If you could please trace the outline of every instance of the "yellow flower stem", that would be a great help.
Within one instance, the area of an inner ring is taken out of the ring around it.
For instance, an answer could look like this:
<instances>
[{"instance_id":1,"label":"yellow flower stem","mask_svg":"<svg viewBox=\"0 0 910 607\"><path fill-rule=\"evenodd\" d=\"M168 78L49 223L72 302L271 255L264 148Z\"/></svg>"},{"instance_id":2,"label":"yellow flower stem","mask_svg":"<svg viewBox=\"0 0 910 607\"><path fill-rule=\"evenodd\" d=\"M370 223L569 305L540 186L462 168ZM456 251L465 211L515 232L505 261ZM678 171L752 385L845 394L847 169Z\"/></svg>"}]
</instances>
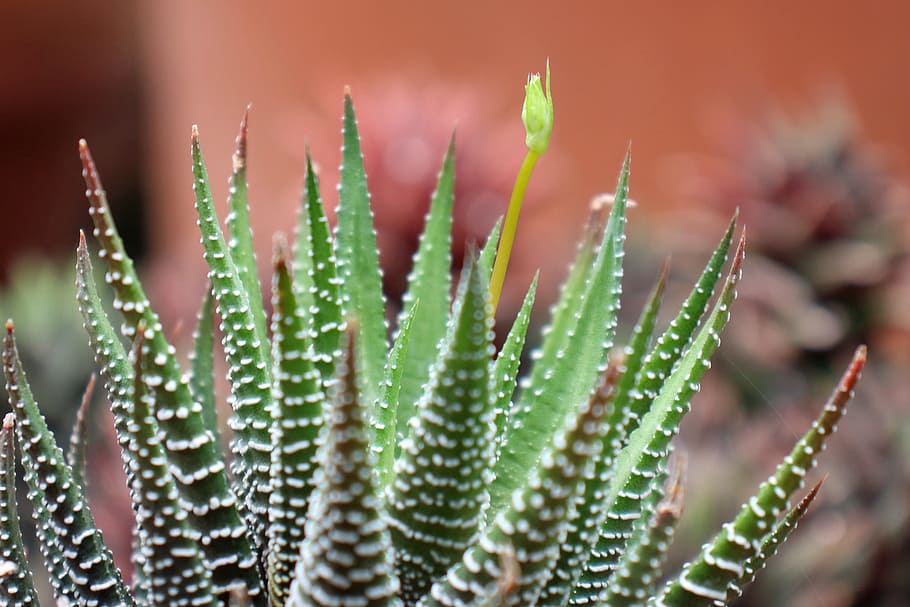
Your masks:
<instances>
[{"instance_id":1,"label":"yellow flower stem","mask_svg":"<svg viewBox=\"0 0 910 607\"><path fill-rule=\"evenodd\" d=\"M526 189L532 173L540 154L529 149L516 178L499 242L495 259L490 285L490 295L494 316L498 305L514 242L519 217Z\"/></svg>"}]
</instances>

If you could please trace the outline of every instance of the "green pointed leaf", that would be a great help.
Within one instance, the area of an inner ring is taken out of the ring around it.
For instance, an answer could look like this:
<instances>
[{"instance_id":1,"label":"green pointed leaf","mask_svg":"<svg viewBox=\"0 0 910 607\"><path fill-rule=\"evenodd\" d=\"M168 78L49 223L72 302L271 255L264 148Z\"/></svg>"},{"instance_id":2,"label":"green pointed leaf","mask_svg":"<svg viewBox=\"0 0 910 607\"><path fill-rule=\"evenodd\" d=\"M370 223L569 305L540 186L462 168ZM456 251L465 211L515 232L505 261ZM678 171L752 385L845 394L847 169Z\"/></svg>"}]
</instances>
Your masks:
<instances>
[{"instance_id":1,"label":"green pointed leaf","mask_svg":"<svg viewBox=\"0 0 910 607\"><path fill-rule=\"evenodd\" d=\"M317 365L324 382L331 381L335 374L334 369L335 361L340 355L340 348L342 316L342 305L339 279L336 264L335 246L324 210L319 188L319 181L310 156L307 150L307 164L303 206L300 213L295 244L295 290L299 307L309 311L309 329L313 335L315 349L318 356Z\"/></svg>"},{"instance_id":2,"label":"green pointed leaf","mask_svg":"<svg viewBox=\"0 0 910 607\"><path fill-rule=\"evenodd\" d=\"M38 597L34 587L25 551L20 529L17 510L14 441L15 415L9 412L4 418L0 438L0 501L0 581L0 602L11 607L38 606Z\"/></svg>"},{"instance_id":3,"label":"green pointed leaf","mask_svg":"<svg viewBox=\"0 0 910 607\"><path fill-rule=\"evenodd\" d=\"M617 444L625 444L626 439L638 426L640 419L647 411L672 369L676 364L691 341L700 319L707 308L726 261L739 213L732 218L720 242L714 251L701 275L677 315L658 339L654 348L645 359L637 376L634 389L628 392L628 401L620 403L615 412L616 418L611 419L611 427L621 428L624 433Z\"/></svg>"},{"instance_id":4,"label":"green pointed leaf","mask_svg":"<svg viewBox=\"0 0 910 607\"><path fill-rule=\"evenodd\" d=\"M190 355L190 361L191 365L189 386L194 402L198 402L202 408L202 415L206 428L213 435L216 445L221 443L215 392L214 360L215 344L214 324L215 320L215 301L211 286L208 284L203 301L197 316L197 320L193 335L193 349Z\"/></svg>"},{"instance_id":5,"label":"green pointed leaf","mask_svg":"<svg viewBox=\"0 0 910 607\"><path fill-rule=\"evenodd\" d=\"M472 255L462 275L447 335L406 438L401 447L402 453L395 465L395 476L389 491L388 516L397 557L396 568L402 585L401 596L407 604L413 604L448 567L458 559L479 533L488 499L487 489L495 452L490 372L492 351L492 322L487 281Z\"/></svg>"},{"instance_id":6,"label":"green pointed leaf","mask_svg":"<svg viewBox=\"0 0 910 607\"><path fill-rule=\"evenodd\" d=\"M596 534L596 518L602 511L600 500L603 494L603 488L598 496L592 499L590 494L594 489L598 471L605 465L609 466L609 462L604 463L602 449L606 441L602 440L598 457L594 459L594 473L585 482L583 497L577 503L567 528L566 536L559 546L557 559L553 566L553 574L547 581L538 600L537 607L561 607L565 605L574 584L588 559ZM617 382L620 377L619 368L614 359L601 377L597 388L591 398L591 405L603 409L606 417L609 417L615 395ZM605 436L611 430L607 427L601 434Z\"/></svg>"},{"instance_id":7,"label":"green pointed leaf","mask_svg":"<svg viewBox=\"0 0 910 607\"><path fill-rule=\"evenodd\" d=\"M712 601L726 601L740 593L739 580L743 579L749 561L760 553L762 540L782 513L788 510L790 496L803 485L805 474L816 465L816 456L823 450L826 440L834 431L845 410L866 360L866 351L864 345L858 349L840 382L811 428L797 443L775 472L743 506L734 520L725 524L722 532L706 544L698 558L685 566L679 577L667 583L655 604L671 606L710 605Z\"/></svg>"},{"instance_id":8,"label":"green pointed leaf","mask_svg":"<svg viewBox=\"0 0 910 607\"><path fill-rule=\"evenodd\" d=\"M135 605L91 516L82 488L73 482L72 472L37 406L22 368L14 338L12 322L7 322L3 356L3 365L6 378L6 388L15 416L23 466L26 471L26 481L37 499L46 504L53 504L54 508L48 508L50 532L65 560L65 570L79 600L91 604L131 607Z\"/></svg>"},{"instance_id":9,"label":"green pointed leaf","mask_svg":"<svg viewBox=\"0 0 910 607\"><path fill-rule=\"evenodd\" d=\"M577 251L566 278L560 289L560 294L555 305L551 308L549 324L542 331L542 346L530 354L535 365L524 391L532 391L539 388L544 381L546 370L553 367L559 351L565 348L566 342L577 321L577 312L580 307L590 283L590 279L594 271L595 258L605 235L607 216L604 212L605 206L598 202L593 206ZM613 205L610 218L617 209L617 205ZM611 225L611 231L615 229L616 225Z\"/></svg>"},{"instance_id":10,"label":"green pointed leaf","mask_svg":"<svg viewBox=\"0 0 910 607\"><path fill-rule=\"evenodd\" d=\"M633 530L635 522L641 515L643 502L647 500L653 488L653 479L659 472L669 454L670 442L677 432L683 417L689 410L692 396L698 391L702 375L710 366L710 358L719 345L721 331L729 319L729 309L735 297L735 289L740 277L745 241L741 239L722 291L712 310L689 347L664 383L649 409L615 460L602 504L604 508L596 519L597 527L602 530L582 576L573 591L572 604L585 604L604 590Z\"/></svg>"},{"instance_id":11,"label":"green pointed leaf","mask_svg":"<svg viewBox=\"0 0 910 607\"><path fill-rule=\"evenodd\" d=\"M130 459L131 494L138 505L136 512L144 579L149 586L144 590L152 605L169 605L184 607L214 607L217 603L213 595L209 574L203 564L200 551L201 534L190 527L186 513L181 506L175 482L169 470L154 414L154 393L148 389L143 380L141 358L145 355L141 326L130 354L133 366L133 403L130 409L130 440L128 448L133 455Z\"/></svg>"},{"instance_id":12,"label":"green pointed leaf","mask_svg":"<svg viewBox=\"0 0 910 607\"><path fill-rule=\"evenodd\" d=\"M526 336L539 278L539 271L534 277L502 348L495 360L491 374L495 402L494 407L496 430L496 437L502 437L508 424L508 418L511 408L512 399L517 383L517 378Z\"/></svg>"},{"instance_id":13,"label":"green pointed leaf","mask_svg":"<svg viewBox=\"0 0 910 607\"><path fill-rule=\"evenodd\" d=\"M478 267L482 269L488 278L491 276L502 225L503 219L501 216L493 226L478 257Z\"/></svg>"},{"instance_id":14,"label":"green pointed leaf","mask_svg":"<svg viewBox=\"0 0 910 607\"><path fill-rule=\"evenodd\" d=\"M806 496L778 522L762 541L760 551L749 560L744 570L744 574L736 584L741 588L752 582L760 571L765 568L769 559L776 554L781 545L787 540L807 512L809 507L817 495L825 479L824 478L817 482Z\"/></svg>"},{"instance_id":15,"label":"green pointed leaf","mask_svg":"<svg viewBox=\"0 0 910 607\"><path fill-rule=\"evenodd\" d=\"M568 408L588 398L593 391L598 378L605 370L615 332L621 287L625 213L628 190L629 160L627 156L620 174L613 206L600 248L589 271L588 280L579 279L578 288L584 288L583 294L571 293L572 306L561 312L559 304L554 313L561 324L566 313L572 319L553 328L566 331L561 345L549 352L546 343L541 358L534 363L530 383L523 391L514 409L496 469L496 479L491 490L493 512L501 508L513 489L523 480L541 452L541 445L545 445L565 418Z\"/></svg>"},{"instance_id":16,"label":"green pointed leaf","mask_svg":"<svg viewBox=\"0 0 910 607\"><path fill-rule=\"evenodd\" d=\"M154 392L157 419L172 473L177 483L183 507L192 519L192 526L202 532L206 563L212 572L213 587L216 594L223 595L233 591L246 592L258 606L263 600L256 565L244 524L237 510L236 498L230 488L220 449L206 429L201 406L193 401L188 382L176 358L175 349L166 341L160 321L151 307L113 221L104 190L86 143L81 140L80 149L90 211L95 227L93 232L100 246L99 256L108 263L105 279L115 292L114 307L122 313L124 321L120 331L132 340L140 323L146 327L144 337L150 355L143 357L145 383Z\"/></svg>"},{"instance_id":17,"label":"green pointed leaf","mask_svg":"<svg viewBox=\"0 0 910 607\"><path fill-rule=\"evenodd\" d=\"M421 301L421 312L414 317L409 344L402 366L403 373L398 414L398 432L404 435L409 421L416 411L417 402L429 377L431 368L436 359L438 343L444 337L450 305L451 275L451 245L455 152L455 139L453 135L446 153L414 260L414 266L408 278L408 287L404 295L399 323L410 314L415 301Z\"/></svg>"},{"instance_id":18,"label":"green pointed leaf","mask_svg":"<svg viewBox=\"0 0 910 607\"><path fill-rule=\"evenodd\" d=\"M338 218L336 237L338 273L342 281L344 309L358 319L356 365L362 401L372 406L380 400L387 349L385 307L375 230L352 98L347 92L344 105L342 163L340 176Z\"/></svg>"},{"instance_id":19,"label":"green pointed leaf","mask_svg":"<svg viewBox=\"0 0 910 607\"><path fill-rule=\"evenodd\" d=\"M314 487L315 461L318 438L323 425L325 396L323 382L315 363L317 357L308 335L306 311L299 306L292 283L284 238L279 235L275 240L274 270L272 289L272 348L275 406L274 421L271 426L272 447L267 570L270 597L274 605L284 605L287 599L295 564L298 558L304 529L300 522L306 519L308 501Z\"/></svg>"},{"instance_id":20,"label":"green pointed leaf","mask_svg":"<svg viewBox=\"0 0 910 607\"><path fill-rule=\"evenodd\" d=\"M72 470L74 481L85 489L87 485L86 478L86 448L88 436L88 423L90 415L91 400L95 383L95 375L92 374L83 394L81 402L70 438L69 447L67 454L67 463Z\"/></svg>"},{"instance_id":21,"label":"green pointed leaf","mask_svg":"<svg viewBox=\"0 0 910 607\"><path fill-rule=\"evenodd\" d=\"M229 181L229 212L226 218L226 228L230 237L227 243L239 277L249 298L250 313L256 325L256 335L267 336L267 327L266 316L263 305L252 231L249 218L248 189L246 174L247 158L247 140L249 105L244 111L232 159L232 174Z\"/></svg>"},{"instance_id":22,"label":"green pointed leaf","mask_svg":"<svg viewBox=\"0 0 910 607\"><path fill-rule=\"evenodd\" d=\"M640 518L636 527L635 535L629 543L610 582L607 592L601 603L613 607L645 607L648 597L653 596L654 587L662 575L662 569L682 511L684 497L682 464L678 463L669 484L660 501L647 518ZM652 494L660 493L654 490Z\"/></svg>"},{"instance_id":23,"label":"green pointed leaf","mask_svg":"<svg viewBox=\"0 0 910 607\"><path fill-rule=\"evenodd\" d=\"M268 429L272 421L271 364L267 335L258 331L250 300L259 296L259 292L248 292L240 278L239 270L228 248L215 211L207 173L199 141L198 129L193 128L192 153L196 207L205 257L221 323L224 350L229 365L228 374L233 412L230 425L235 434L233 446L239 497L243 500L248 523L254 531L253 540L261 551L263 538L268 525L268 507L270 478L271 442Z\"/></svg>"},{"instance_id":24,"label":"green pointed leaf","mask_svg":"<svg viewBox=\"0 0 910 607\"><path fill-rule=\"evenodd\" d=\"M376 413L377 417L374 421L373 450L377 453L378 459L377 467L381 487L386 487L391 480L396 452L400 437L398 433L396 423L404 365L404 357L409 348L411 331L414 318L420 308L419 300L415 300L411 305L408 315L400 319L400 326L387 360L383 396Z\"/></svg>"},{"instance_id":25,"label":"green pointed leaf","mask_svg":"<svg viewBox=\"0 0 910 607\"><path fill-rule=\"evenodd\" d=\"M356 329L351 329L346 361L339 364L340 380L334 388L325 441L318 453L319 467L306 523L305 533L287 607L333 607L339 605L357 605L363 607L397 607L402 604L396 595L399 585L393 570L391 543L382 512L382 502L372 469L373 459L369 446L368 410L358 400L358 385L353 357L353 335L357 334Z\"/></svg>"},{"instance_id":26,"label":"green pointed leaf","mask_svg":"<svg viewBox=\"0 0 910 607\"><path fill-rule=\"evenodd\" d=\"M669 269L668 261L663 267L656 283L651 292L633 329L632 335L623 352L623 360L620 369L620 378L617 384L616 394L614 398L614 409L612 413L610 423L611 427L621 424L623 419L627 416L626 410L630 405L631 400L637 396L635 392L636 386L642 379L643 364L650 345L660 307Z\"/></svg>"},{"instance_id":27,"label":"green pointed leaf","mask_svg":"<svg viewBox=\"0 0 910 607\"><path fill-rule=\"evenodd\" d=\"M454 607L474 603L484 604L488 598L495 605L535 605L559 554L559 544L564 541L573 506L577 503L585 482L593 473L593 462L600 452L606 409L600 399L592 399L578 408L578 412L570 416L546 449L523 487L515 490L508 504L485 529L481 538L472 545L461 558L419 603L420 607Z\"/></svg>"}]
</instances>

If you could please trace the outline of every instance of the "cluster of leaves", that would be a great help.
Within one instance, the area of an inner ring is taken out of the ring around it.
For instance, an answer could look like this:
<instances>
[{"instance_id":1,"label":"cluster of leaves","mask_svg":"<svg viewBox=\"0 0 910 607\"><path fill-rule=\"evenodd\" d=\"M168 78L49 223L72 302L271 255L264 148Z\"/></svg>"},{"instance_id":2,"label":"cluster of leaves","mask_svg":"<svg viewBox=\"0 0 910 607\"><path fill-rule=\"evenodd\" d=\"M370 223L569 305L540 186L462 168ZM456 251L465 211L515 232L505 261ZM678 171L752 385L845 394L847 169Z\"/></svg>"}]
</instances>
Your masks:
<instances>
[{"instance_id":1,"label":"cluster of leaves","mask_svg":"<svg viewBox=\"0 0 910 607\"><path fill-rule=\"evenodd\" d=\"M190 369L185 373L152 310L118 234L93 162L84 141L81 150L95 236L122 323L118 332L101 303L84 237L77 248L77 299L112 410L136 516L135 576L129 588L116 568L86 505L81 437L65 458L40 414L17 353L12 322L8 323L2 361L12 410L4 422L0 443L4 480L0 487L0 596L12 606L37 604L18 528L14 491L13 439L16 435L45 559L58 601L74 605L409 605L430 606L693 605L724 604L739 593L792 530L818 488L790 510L789 502L843 413L866 356L861 349L815 424L738 515L681 573L662 584L662 560L682 506L681 472L670 464L671 442L716 348L739 280L745 242L739 241L726 277L720 279L734 237L733 221L681 309L662 334L655 331L665 273L657 284L621 356L613 357L620 299L629 162L625 160L610 213L598 212L591 219L529 374L519 382L518 369L535 293L534 281L500 351L495 351L489 285L499 228L466 263L453 297L449 275L455 141L446 153L394 337L389 344L369 197L352 101L345 97L338 229L331 235L320 198L318 178L309 162L294 251L276 238L269 324L256 275L246 197L246 119L237 140L225 233L216 215L196 128L191 137L196 205L211 287L201 308ZM232 464L220 452L213 374L215 316L218 315L228 367Z\"/></svg>"}]
</instances>

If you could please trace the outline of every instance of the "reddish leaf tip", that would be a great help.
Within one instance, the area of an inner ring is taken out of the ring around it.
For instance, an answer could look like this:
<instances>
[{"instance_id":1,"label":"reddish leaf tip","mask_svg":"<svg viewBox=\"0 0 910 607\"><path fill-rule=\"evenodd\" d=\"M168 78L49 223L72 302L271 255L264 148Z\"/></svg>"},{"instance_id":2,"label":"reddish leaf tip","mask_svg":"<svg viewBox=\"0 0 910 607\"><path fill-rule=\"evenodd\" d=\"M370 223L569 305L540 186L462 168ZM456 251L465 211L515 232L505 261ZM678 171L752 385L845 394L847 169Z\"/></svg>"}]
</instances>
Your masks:
<instances>
[{"instance_id":1,"label":"reddish leaf tip","mask_svg":"<svg viewBox=\"0 0 910 607\"><path fill-rule=\"evenodd\" d=\"M3 419L2 428L5 430L9 430L13 428L15 424L15 414L11 412L5 415Z\"/></svg>"},{"instance_id":2,"label":"reddish leaf tip","mask_svg":"<svg viewBox=\"0 0 910 607\"><path fill-rule=\"evenodd\" d=\"M275 268L278 268L287 265L288 253L288 244L286 235L282 232L278 232L273 235L273 264Z\"/></svg>"}]
</instances>

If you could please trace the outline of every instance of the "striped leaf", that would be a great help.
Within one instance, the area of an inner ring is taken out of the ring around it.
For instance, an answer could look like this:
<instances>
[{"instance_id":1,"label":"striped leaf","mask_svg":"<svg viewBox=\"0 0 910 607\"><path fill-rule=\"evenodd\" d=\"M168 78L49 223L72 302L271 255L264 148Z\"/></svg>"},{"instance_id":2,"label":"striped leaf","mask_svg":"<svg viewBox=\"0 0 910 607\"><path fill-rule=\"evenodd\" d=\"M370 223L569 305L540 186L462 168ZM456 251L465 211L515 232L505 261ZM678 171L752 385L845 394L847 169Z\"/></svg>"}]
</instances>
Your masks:
<instances>
[{"instance_id":1,"label":"striped leaf","mask_svg":"<svg viewBox=\"0 0 910 607\"><path fill-rule=\"evenodd\" d=\"M0 433L0 494L0 581L0 602L11 607L38 606L38 597L34 587L26 556L18 519L16 496L15 456L14 451L15 416L12 412L5 415Z\"/></svg>"},{"instance_id":2,"label":"striped leaf","mask_svg":"<svg viewBox=\"0 0 910 607\"><path fill-rule=\"evenodd\" d=\"M270 597L274 605L285 604L303 536L301 521L305 520L310 496L314 486L315 462L319 433L323 426L325 396L322 379L315 363L316 355L308 334L306 312L298 305L292 283L286 245L282 237L276 237L272 291L272 349L275 409L273 422L270 429L272 441L271 460L271 490L269 506L268 557L267 569Z\"/></svg>"},{"instance_id":3,"label":"striped leaf","mask_svg":"<svg viewBox=\"0 0 910 607\"><path fill-rule=\"evenodd\" d=\"M171 470L177 483L182 505L190 514L193 527L202 533L206 565L211 570L214 591L220 595L236 591L247 592L258 605L262 595L256 565L244 524L239 515L235 497L228 482L224 461L219 447L208 433L201 406L192 399L188 379L181 369L174 348L166 341L160 321L152 309L111 216L105 193L87 145L81 140L80 146L87 196L94 225L94 234L100 246L99 255L107 264L105 279L115 292L114 307L123 314L122 334L131 339L140 323L146 326L144 340L150 354L142 360L149 367L143 370L144 382L154 392L157 419Z\"/></svg>"},{"instance_id":4,"label":"striped leaf","mask_svg":"<svg viewBox=\"0 0 910 607\"><path fill-rule=\"evenodd\" d=\"M542 355L534 364L529 385L525 387L514 409L496 468L496 480L491 490L494 513L500 508L540 455L541 449L564 420L568 408L590 396L600 375L604 372L615 333L621 286L625 217L630 159L627 155L621 171L611 214L599 249L591 267L581 274L564 296L570 300L562 312L559 303L554 315L558 321L559 345L550 347L545 343Z\"/></svg>"},{"instance_id":5,"label":"striped leaf","mask_svg":"<svg viewBox=\"0 0 910 607\"><path fill-rule=\"evenodd\" d=\"M671 438L677 433L683 417L689 410L691 398L698 390L701 377L710 366L710 358L719 345L721 331L729 319L729 309L735 296L735 289L741 274L745 242L741 239L722 291L712 310L689 347L665 381L649 409L615 460L602 504L605 508L600 535L583 574L573 591L572 602L579 605L591 602L604 590L642 510L642 502L648 498L653 487L653 479L658 475L669 453Z\"/></svg>"},{"instance_id":6,"label":"striped leaf","mask_svg":"<svg viewBox=\"0 0 910 607\"><path fill-rule=\"evenodd\" d=\"M622 361L614 402L614 409L611 414L610 427L620 429L623 419L633 416L629 410L631 400L640 400L636 387L643 379L643 365L650 346L658 315L669 270L669 260L663 266L657 281L652 289L635 325L628 343L623 350ZM616 445L606 445L611 458L617 450ZM657 355L650 358L661 358Z\"/></svg>"},{"instance_id":7,"label":"striped leaf","mask_svg":"<svg viewBox=\"0 0 910 607\"><path fill-rule=\"evenodd\" d=\"M147 585L144 592L153 605L171 605L185 607L216 606L208 571L204 567L200 552L200 533L190 527L187 512L181 507L175 482L169 470L166 456L158 432L158 425L154 417L154 394L143 382L141 358L149 354L144 349L141 326L130 353L133 369L133 396L129 419L130 431L129 451L133 456L130 460L131 493L137 504L137 522L144 581Z\"/></svg>"},{"instance_id":8,"label":"striped leaf","mask_svg":"<svg viewBox=\"0 0 910 607\"><path fill-rule=\"evenodd\" d=\"M495 401L494 406L494 411L496 423L496 437L502 437L509 422L512 399L516 387L520 363L535 297L539 276L539 271L534 277L521 306L503 345L495 360L491 371L492 389Z\"/></svg>"},{"instance_id":9,"label":"striped leaf","mask_svg":"<svg viewBox=\"0 0 910 607\"><path fill-rule=\"evenodd\" d=\"M312 334L317 355L317 366L324 381L330 381L334 376L334 361L341 355L339 351L342 319L342 305L340 289L340 279L337 272L335 248L321 198L318 178L308 151L303 205L299 215L295 245L295 259L294 284L299 307L308 312L309 329Z\"/></svg>"},{"instance_id":10,"label":"striped leaf","mask_svg":"<svg viewBox=\"0 0 910 607\"><path fill-rule=\"evenodd\" d=\"M338 219L336 234L337 270L343 286L343 306L347 313L357 318L357 350L355 360L362 401L372 408L380 399L387 349L385 306L373 218L352 98L349 92L345 95L344 107L342 161L340 173Z\"/></svg>"},{"instance_id":11,"label":"striped leaf","mask_svg":"<svg viewBox=\"0 0 910 607\"><path fill-rule=\"evenodd\" d=\"M404 357L409 348L412 323L420 307L419 300L415 300L410 307L409 314L400 319L400 325L387 359L383 395L376 412L372 447L378 458L377 469L382 487L387 487L394 472L394 463L400 440L396 423L402 377L404 370Z\"/></svg>"},{"instance_id":12,"label":"striped leaf","mask_svg":"<svg viewBox=\"0 0 910 607\"><path fill-rule=\"evenodd\" d=\"M790 536L807 512L809 507L817 495L825 479L823 478L815 484L808 494L778 522L762 541L760 551L748 561L743 574L736 584L742 588L753 581L758 573L767 565L769 559L775 555L780 547Z\"/></svg>"},{"instance_id":13,"label":"striped leaf","mask_svg":"<svg viewBox=\"0 0 910 607\"><path fill-rule=\"evenodd\" d=\"M468 260L460 281L447 336L419 405L395 468L395 477L389 492L388 515L397 556L396 566L402 587L402 597L407 605L415 604L436 578L447 570L478 535L489 498L487 491L494 454L494 425L489 377L492 352L492 320L489 308L487 281L473 257Z\"/></svg>"},{"instance_id":14,"label":"striped leaf","mask_svg":"<svg viewBox=\"0 0 910 607\"><path fill-rule=\"evenodd\" d=\"M398 432L405 435L409 421L416 411L417 404L436 358L439 341L444 337L450 305L451 273L451 246L455 151L455 138L453 134L446 152L414 260L413 268L408 277L408 286L403 298L399 323L409 316L416 301L420 301L420 312L414 316L410 331L409 345L402 365L403 373L398 412Z\"/></svg>"},{"instance_id":15,"label":"striped leaf","mask_svg":"<svg viewBox=\"0 0 910 607\"><path fill-rule=\"evenodd\" d=\"M536 605L538 597L552 573L552 568L559 554L559 544L564 540L573 508L580 497L585 482L593 473L593 462L600 453L606 408L600 400L595 398L585 403L569 417L545 450L523 487L515 490L508 504L484 530L483 534L419 603L420 607L481 605L524 606Z\"/></svg>"},{"instance_id":16,"label":"striped leaf","mask_svg":"<svg viewBox=\"0 0 910 607\"><path fill-rule=\"evenodd\" d=\"M605 597L599 603L615 607L645 607L648 598L652 596L655 586L659 580L682 510L684 497L684 462L677 461L671 479L658 504L647 518L640 518L635 534L626 549L610 581Z\"/></svg>"},{"instance_id":17,"label":"striped leaf","mask_svg":"<svg viewBox=\"0 0 910 607\"><path fill-rule=\"evenodd\" d=\"M223 333L223 345L228 364L228 377L231 387L231 405L234 412L229 421L234 434L235 473L238 479L237 492L244 504L249 525L254 530L253 543L261 550L265 547L260 544L268 525L268 508L270 480L271 440L268 429L272 421L271 412L273 408L271 366L267 335L259 332L256 317L249 301L260 296L258 291L247 291L218 221L199 140L198 130L194 125L192 140L192 154L196 208L206 261Z\"/></svg>"},{"instance_id":18,"label":"striped leaf","mask_svg":"<svg viewBox=\"0 0 910 607\"><path fill-rule=\"evenodd\" d=\"M63 557L64 570L77 600L86 604L98 604L113 607L135 605L91 516L82 488L73 482L72 472L37 406L20 361L13 332L13 323L7 322L3 354L3 363L7 391L16 419L16 425L25 477L35 501L40 501L47 506L49 533Z\"/></svg>"},{"instance_id":19,"label":"striped leaf","mask_svg":"<svg viewBox=\"0 0 910 607\"><path fill-rule=\"evenodd\" d=\"M802 486L806 473L815 466L817 455L823 450L826 440L834 431L845 410L866 360L866 347L860 347L838 385L809 431L800 439L775 472L743 506L734 520L724 525L721 533L705 546L697 559L686 565L678 577L667 584L654 604L660 606L674 606L711 605L713 601L726 601L742 592L740 584L750 560L761 553L762 540L782 514L789 509L789 497Z\"/></svg>"},{"instance_id":20,"label":"striped leaf","mask_svg":"<svg viewBox=\"0 0 910 607\"><path fill-rule=\"evenodd\" d=\"M193 349L190 355L190 379L189 386L194 402L198 402L202 408L202 415L207 431L211 433L216 444L221 444L215 392L215 373L214 369L215 339L214 331L215 315L215 301L211 285L208 285L198 314L193 334Z\"/></svg>"},{"instance_id":21,"label":"striped leaf","mask_svg":"<svg viewBox=\"0 0 910 607\"><path fill-rule=\"evenodd\" d=\"M340 380L334 387L325 440L318 453L319 467L306 523L305 535L286 607L334 607L338 605L356 605L362 607L396 607L402 604L396 595L399 585L393 569L391 541L381 512L381 499L371 467L374 462L369 447L368 411L358 400L358 386L353 358L353 337L350 337L346 361L339 364ZM352 336L357 334L356 328L351 328Z\"/></svg>"},{"instance_id":22,"label":"striped leaf","mask_svg":"<svg viewBox=\"0 0 910 607\"><path fill-rule=\"evenodd\" d=\"M229 182L229 194L228 198L229 212L225 220L227 232L230 236L227 243L239 277L249 301L250 313L256 325L256 335L267 335L266 315L264 310L253 240L253 235L249 217L247 170L247 142L249 105L244 112L235 144L235 150L232 157L232 172Z\"/></svg>"}]
</instances>

